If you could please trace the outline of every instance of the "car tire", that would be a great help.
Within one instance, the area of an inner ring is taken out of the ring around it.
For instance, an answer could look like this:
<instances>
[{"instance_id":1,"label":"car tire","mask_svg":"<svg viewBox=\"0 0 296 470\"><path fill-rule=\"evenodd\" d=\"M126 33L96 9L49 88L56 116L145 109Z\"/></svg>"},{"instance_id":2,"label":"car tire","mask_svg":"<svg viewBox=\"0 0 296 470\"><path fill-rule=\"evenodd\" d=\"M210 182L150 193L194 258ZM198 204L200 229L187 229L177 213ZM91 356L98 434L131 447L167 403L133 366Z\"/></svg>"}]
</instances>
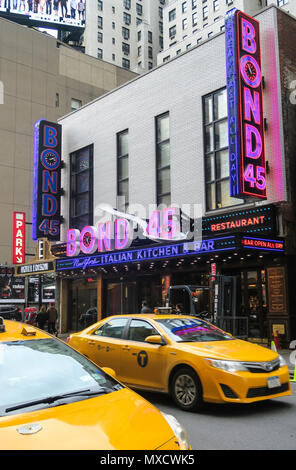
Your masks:
<instances>
[{"instance_id":1,"label":"car tire","mask_svg":"<svg viewBox=\"0 0 296 470\"><path fill-rule=\"evenodd\" d=\"M182 367L176 371L172 379L170 389L170 393L173 400L178 407L185 411L193 411L198 409L202 407L203 402L202 391L202 386L200 380L198 376L192 368L186 367Z\"/></svg>"}]
</instances>

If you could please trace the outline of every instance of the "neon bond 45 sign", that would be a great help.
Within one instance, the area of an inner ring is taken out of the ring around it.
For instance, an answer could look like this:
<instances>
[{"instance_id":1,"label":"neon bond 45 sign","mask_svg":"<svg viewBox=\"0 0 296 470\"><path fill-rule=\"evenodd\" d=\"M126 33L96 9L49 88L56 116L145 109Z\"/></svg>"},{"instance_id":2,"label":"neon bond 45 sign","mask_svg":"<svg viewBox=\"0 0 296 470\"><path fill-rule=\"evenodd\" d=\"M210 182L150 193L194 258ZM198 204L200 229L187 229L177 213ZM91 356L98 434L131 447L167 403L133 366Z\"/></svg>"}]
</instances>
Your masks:
<instances>
[{"instance_id":1,"label":"neon bond 45 sign","mask_svg":"<svg viewBox=\"0 0 296 470\"><path fill-rule=\"evenodd\" d=\"M264 138L263 100L262 81L260 41L259 22L238 10L234 9L227 14L225 21L227 80L229 139L230 175L230 192L232 197L240 197L251 196L266 199L266 166L265 161Z\"/></svg>"},{"instance_id":2,"label":"neon bond 45 sign","mask_svg":"<svg viewBox=\"0 0 296 470\"><path fill-rule=\"evenodd\" d=\"M57 242L60 238L60 225L61 221L60 210L61 184L61 125L42 120L36 122L34 132L34 157L33 180L33 199L32 236L33 240L44 237Z\"/></svg>"}]
</instances>

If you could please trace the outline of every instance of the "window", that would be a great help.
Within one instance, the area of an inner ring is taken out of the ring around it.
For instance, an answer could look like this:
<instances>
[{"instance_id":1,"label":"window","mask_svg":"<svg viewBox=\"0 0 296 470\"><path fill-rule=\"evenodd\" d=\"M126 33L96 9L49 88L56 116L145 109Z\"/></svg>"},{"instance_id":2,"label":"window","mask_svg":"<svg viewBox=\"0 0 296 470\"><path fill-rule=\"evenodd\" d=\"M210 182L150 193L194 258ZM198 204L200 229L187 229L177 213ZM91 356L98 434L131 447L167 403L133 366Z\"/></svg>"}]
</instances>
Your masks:
<instances>
[{"instance_id":1,"label":"window","mask_svg":"<svg viewBox=\"0 0 296 470\"><path fill-rule=\"evenodd\" d=\"M176 25L172 26L169 30L169 37L172 38L176 35Z\"/></svg>"},{"instance_id":2,"label":"window","mask_svg":"<svg viewBox=\"0 0 296 470\"><path fill-rule=\"evenodd\" d=\"M125 198L123 207L120 203L120 209L124 211L127 207L129 202L129 169L128 160L129 156L128 151L128 130L126 130L117 134L117 196Z\"/></svg>"},{"instance_id":3,"label":"window","mask_svg":"<svg viewBox=\"0 0 296 470\"><path fill-rule=\"evenodd\" d=\"M196 26L197 24L197 12L194 12L192 15L192 26Z\"/></svg>"},{"instance_id":4,"label":"window","mask_svg":"<svg viewBox=\"0 0 296 470\"><path fill-rule=\"evenodd\" d=\"M122 27L122 35L125 40L129 40L130 36L130 32L128 28Z\"/></svg>"},{"instance_id":5,"label":"window","mask_svg":"<svg viewBox=\"0 0 296 470\"><path fill-rule=\"evenodd\" d=\"M99 11L103 11L103 1L102 0L98 0L98 9Z\"/></svg>"},{"instance_id":6,"label":"window","mask_svg":"<svg viewBox=\"0 0 296 470\"><path fill-rule=\"evenodd\" d=\"M102 32L98 32L98 41L99 43L103 43L103 33Z\"/></svg>"},{"instance_id":7,"label":"window","mask_svg":"<svg viewBox=\"0 0 296 470\"><path fill-rule=\"evenodd\" d=\"M169 122L169 113L166 113L156 118L156 160L157 182L157 204L164 204L169 205L171 201L170 178L170 145Z\"/></svg>"},{"instance_id":8,"label":"window","mask_svg":"<svg viewBox=\"0 0 296 470\"><path fill-rule=\"evenodd\" d=\"M142 30L138 31L137 35L138 41L140 41L142 36L142 31L140 31Z\"/></svg>"},{"instance_id":9,"label":"window","mask_svg":"<svg viewBox=\"0 0 296 470\"><path fill-rule=\"evenodd\" d=\"M137 15L140 15L140 17L143 13L143 9L142 5L141 5L137 3L136 5L136 9Z\"/></svg>"},{"instance_id":10,"label":"window","mask_svg":"<svg viewBox=\"0 0 296 470\"><path fill-rule=\"evenodd\" d=\"M162 20L163 18L163 8L159 7L158 12L159 10L159 16Z\"/></svg>"},{"instance_id":11,"label":"window","mask_svg":"<svg viewBox=\"0 0 296 470\"><path fill-rule=\"evenodd\" d=\"M115 30L115 22L112 22L112 29Z\"/></svg>"},{"instance_id":12,"label":"window","mask_svg":"<svg viewBox=\"0 0 296 470\"><path fill-rule=\"evenodd\" d=\"M139 320L133 319L130 324L128 335L128 340L144 342L145 340L148 336L156 335L160 334L158 332L151 324L144 320Z\"/></svg>"},{"instance_id":13,"label":"window","mask_svg":"<svg viewBox=\"0 0 296 470\"><path fill-rule=\"evenodd\" d=\"M192 9L196 8L197 4L197 0L192 0Z\"/></svg>"},{"instance_id":14,"label":"window","mask_svg":"<svg viewBox=\"0 0 296 470\"><path fill-rule=\"evenodd\" d=\"M122 43L122 51L125 55L129 55L130 51L130 45L126 43Z\"/></svg>"},{"instance_id":15,"label":"window","mask_svg":"<svg viewBox=\"0 0 296 470\"><path fill-rule=\"evenodd\" d=\"M148 31L148 42L152 44L153 40L152 32L150 31Z\"/></svg>"},{"instance_id":16,"label":"window","mask_svg":"<svg viewBox=\"0 0 296 470\"><path fill-rule=\"evenodd\" d=\"M55 106L58 107L59 107L59 93L56 93L56 101Z\"/></svg>"},{"instance_id":17,"label":"window","mask_svg":"<svg viewBox=\"0 0 296 470\"><path fill-rule=\"evenodd\" d=\"M182 3L182 13L186 13L187 11L187 1L186 1Z\"/></svg>"},{"instance_id":18,"label":"window","mask_svg":"<svg viewBox=\"0 0 296 470\"><path fill-rule=\"evenodd\" d=\"M278 0L277 3L279 7L281 7L287 4L288 4L288 0Z\"/></svg>"},{"instance_id":19,"label":"window","mask_svg":"<svg viewBox=\"0 0 296 470\"><path fill-rule=\"evenodd\" d=\"M130 25L131 23L131 15L125 12L123 12L123 20L126 25Z\"/></svg>"},{"instance_id":20,"label":"window","mask_svg":"<svg viewBox=\"0 0 296 470\"><path fill-rule=\"evenodd\" d=\"M79 109L82 105L82 101L77 99L72 98L71 101L71 111L73 111Z\"/></svg>"},{"instance_id":21,"label":"window","mask_svg":"<svg viewBox=\"0 0 296 470\"><path fill-rule=\"evenodd\" d=\"M151 46L148 46L148 58L151 59L153 58L153 50Z\"/></svg>"},{"instance_id":22,"label":"window","mask_svg":"<svg viewBox=\"0 0 296 470\"><path fill-rule=\"evenodd\" d=\"M186 18L182 20L182 28L183 30L187 28L188 24L187 18Z\"/></svg>"},{"instance_id":23,"label":"window","mask_svg":"<svg viewBox=\"0 0 296 470\"><path fill-rule=\"evenodd\" d=\"M70 155L70 228L75 228L80 230L87 225L93 225L93 146L91 145L75 152Z\"/></svg>"},{"instance_id":24,"label":"window","mask_svg":"<svg viewBox=\"0 0 296 470\"><path fill-rule=\"evenodd\" d=\"M131 0L123 0L123 4L124 8L129 10L131 7Z\"/></svg>"},{"instance_id":25,"label":"window","mask_svg":"<svg viewBox=\"0 0 296 470\"><path fill-rule=\"evenodd\" d=\"M208 6L204 6L202 10L203 12L203 20L206 20L208 17Z\"/></svg>"},{"instance_id":26,"label":"window","mask_svg":"<svg viewBox=\"0 0 296 470\"><path fill-rule=\"evenodd\" d=\"M213 8L214 12L218 10L219 8L219 0L214 0L213 3Z\"/></svg>"},{"instance_id":27,"label":"window","mask_svg":"<svg viewBox=\"0 0 296 470\"><path fill-rule=\"evenodd\" d=\"M128 59L124 58L122 58L122 67L128 69L130 69L130 61Z\"/></svg>"},{"instance_id":28,"label":"window","mask_svg":"<svg viewBox=\"0 0 296 470\"><path fill-rule=\"evenodd\" d=\"M103 50L100 48L98 48L97 52L97 56L99 59L103 59Z\"/></svg>"},{"instance_id":29,"label":"window","mask_svg":"<svg viewBox=\"0 0 296 470\"><path fill-rule=\"evenodd\" d=\"M98 27L99 29L103 29L103 17L99 16L98 17Z\"/></svg>"},{"instance_id":30,"label":"window","mask_svg":"<svg viewBox=\"0 0 296 470\"><path fill-rule=\"evenodd\" d=\"M142 48L140 45L138 48L138 57L140 57L142 52Z\"/></svg>"},{"instance_id":31,"label":"window","mask_svg":"<svg viewBox=\"0 0 296 470\"><path fill-rule=\"evenodd\" d=\"M148 62L148 68L150 71L153 67L153 63L152 62Z\"/></svg>"},{"instance_id":32,"label":"window","mask_svg":"<svg viewBox=\"0 0 296 470\"><path fill-rule=\"evenodd\" d=\"M169 21L173 21L176 17L176 9L174 9L170 11L169 14Z\"/></svg>"},{"instance_id":33,"label":"window","mask_svg":"<svg viewBox=\"0 0 296 470\"><path fill-rule=\"evenodd\" d=\"M123 332L125 327L127 323L127 319L123 318L115 318L105 323L92 333L93 335L112 338L122 338Z\"/></svg>"},{"instance_id":34,"label":"window","mask_svg":"<svg viewBox=\"0 0 296 470\"><path fill-rule=\"evenodd\" d=\"M163 34L163 23L161 22L159 22L159 30L160 34Z\"/></svg>"},{"instance_id":35,"label":"window","mask_svg":"<svg viewBox=\"0 0 296 470\"><path fill-rule=\"evenodd\" d=\"M241 200L230 197L229 178L228 132L227 105L227 94L225 88L204 97L203 102L204 143L205 161L205 175L206 197L206 210L212 210L233 205L242 203Z\"/></svg>"}]
</instances>

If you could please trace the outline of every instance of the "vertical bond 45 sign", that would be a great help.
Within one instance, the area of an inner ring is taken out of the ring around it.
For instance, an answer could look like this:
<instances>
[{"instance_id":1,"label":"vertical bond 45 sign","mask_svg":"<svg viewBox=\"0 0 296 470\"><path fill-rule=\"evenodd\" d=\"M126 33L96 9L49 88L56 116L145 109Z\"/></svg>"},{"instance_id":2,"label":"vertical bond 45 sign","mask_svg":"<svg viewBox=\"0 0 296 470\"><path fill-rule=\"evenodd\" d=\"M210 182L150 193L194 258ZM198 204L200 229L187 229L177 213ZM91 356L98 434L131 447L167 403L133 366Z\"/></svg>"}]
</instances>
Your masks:
<instances>
[{"instance_id":1,"label":"vertical bond 45 sign","mask_svg":"<svg viewBox=\"0 0 296 470\"><path fill-rule=\"evenodd\" d=\"M229 140L230 176L230 196L243 198L248 196L266 199L266 169L264 143L263 94L262 85L261 58L259 24L257 20L233 8L227 15L225 21L227 81Z\"/></svg>"},{"instance_id":2,"label":"vertical bond 45 sign","mask_svg":"<svg viewBox=\"0 0 296 470\"><path fill-rule=\"evenodd\" d=\"M60 229L61 217L60 210L61 188L61 125L43 120L35 122L34 137L34 157L33 180L33 205L32 228L32 237L34 241L40 238L46 238L53 241L60 241Z\"/></svg>"}]
</instances>

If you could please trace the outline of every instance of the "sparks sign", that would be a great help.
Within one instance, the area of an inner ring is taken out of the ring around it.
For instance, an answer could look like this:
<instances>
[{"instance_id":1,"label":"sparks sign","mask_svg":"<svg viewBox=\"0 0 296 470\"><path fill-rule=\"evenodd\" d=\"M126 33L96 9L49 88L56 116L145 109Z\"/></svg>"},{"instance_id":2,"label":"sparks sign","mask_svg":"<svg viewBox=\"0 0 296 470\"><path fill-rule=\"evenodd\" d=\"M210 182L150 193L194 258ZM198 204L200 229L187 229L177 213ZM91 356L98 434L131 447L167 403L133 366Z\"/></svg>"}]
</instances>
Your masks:
<instances>
[{"instance_id":1,"label":"sparks sign","mask_svg":"<svg viewBox=\"0 0 296 470\"><path fill-rule=\"evenodd\" d=\"M12 249L12 264L25 264L25 212L13 212L13 225L12 223L13 228Z\"/></svg>"},{"instance_id":2,"label":"sparks sign","mask_svg":"<svg viewBox=\"0 0 296 470\"><path fill-rule=\"evenodd\" d=\"M266 169L264 143L263 94L262 85L261 58L259 24L257 20L233 8L226 16L225 23L226 53L227 81L229 149L230 169L230 192L232 197L239 197L243 198L247 196L266 199Z\"/></svg>"},{"instance_id":3,"label":"sparks sign","mask_svg":"<svg viewBox=\"0 0 296 470\"><path fill-rule=\"evenodd\" d=\"M61 187L61 125L43 120L36 121L34 133L34 156L33 179L33 205L32 228L32 237L34 241L40 238L46 238L53 241L58 241L60 238L60 226L61 220L60 209Z\"/></svg>"}]
</instances>

